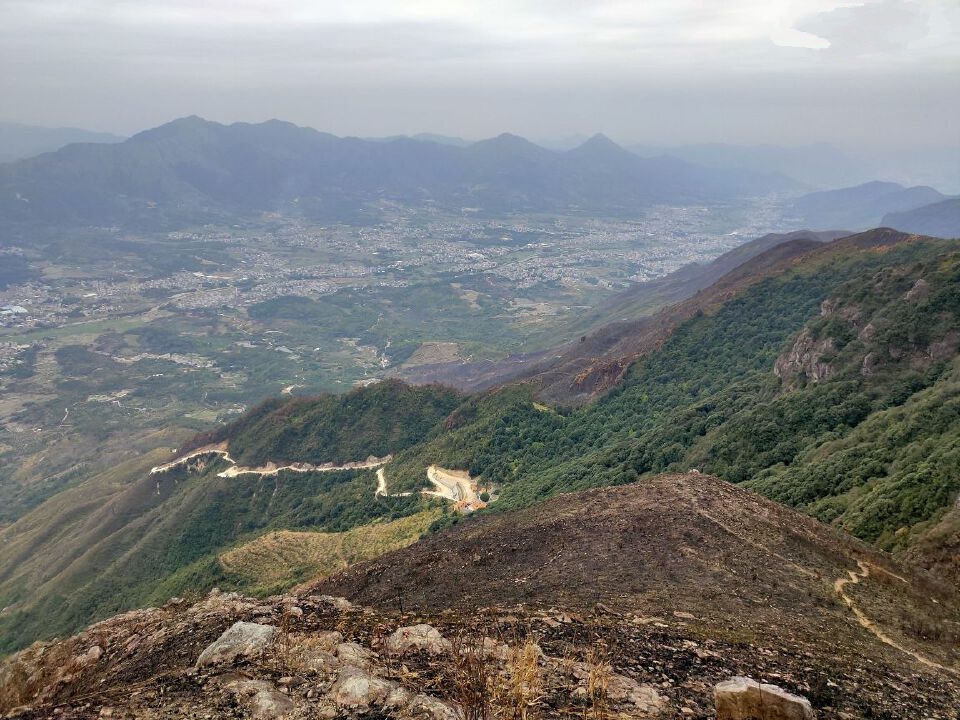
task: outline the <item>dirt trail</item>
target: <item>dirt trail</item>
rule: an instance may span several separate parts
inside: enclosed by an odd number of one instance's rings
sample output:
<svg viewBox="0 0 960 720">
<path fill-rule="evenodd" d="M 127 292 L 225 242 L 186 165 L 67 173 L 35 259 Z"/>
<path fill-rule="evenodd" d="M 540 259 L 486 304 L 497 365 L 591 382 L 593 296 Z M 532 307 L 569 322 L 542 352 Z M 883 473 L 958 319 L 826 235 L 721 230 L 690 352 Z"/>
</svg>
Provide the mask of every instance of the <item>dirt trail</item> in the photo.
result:
<svg viewBox="0 0 960 720">
<path fill-rule="evenodd" d="M 922 664 L 960 676 L 960 672 L 952 668 L 944 666 L 898 643 L 887 635 L 867 616 L 857 607 L 853 598 L 845 592 L 845 587 L 849 584 L 859 584 L 860 580 L 870 576 L 870 564 L 857 559 L 858 571 L 848 570 L 848 578 L 838 578 L 833 585 L 835 591 L 841 598 L 854 614 L 859 624 L 884 643 L 900 651 L 909 655 Z M 905 582 L 905 579 L 881 568 L 873 566 L 877 569 Z"/>
<path fill-rule="evenodd" d="M 377 471 L 376 475 L 377 479 L 377 488 L 375 492 L 375 497 L 408 497 L 413 495 L 413 492 L 388 493 L 387 488 L 384 468 L 380 467 Z"/>
<path fill-rule="evenodd" d="M 232 466 L 216 475 L 222 478 L 232 478 L 246 474 L 254 474 L 262 477 L 277 475 L 280 471 L 301 472 L 331 472 L 335 471 L 371 469 L 381 467 L 392 459 L 391 454 L 381 458 L 372 456 L 363 461 L 356 461 L 338 465 L 327 463 L 316 465 L 308 463 L 294 463 L 287 465 L 279 466 L 271 462 L 263 466 L 254 468 L 237 465 L 235 460 L 229 454 L 226 443 L 222 443 L 215 445 L 204 446 L 178 459 L 151 469 L 150 474 L 154 474 L 166 472 L 190 461 L 195 458 L 206 455 L 219 455 Z"/>
<path fill-rule="evenodd" d="M 268 463 L 264 466 L 253 468 L 235 465 L 218 474 L 218 477 L 230 478 L 245 474 L 255 474 L 261 476 L 270 476 L 275 475 L 282 471 L 299 472 L 328 472 L 348 470 L 358 470 L 378 468 L 386 464 L 393 457 L 389 455 L 381 458 L 372 456 L 363 461 L 350 462 L 340 465 L 329 463 L 318 465 L 307 463 L 294 463 L 282 466 L 278 466 L 273 463 Z"/>
</svg>

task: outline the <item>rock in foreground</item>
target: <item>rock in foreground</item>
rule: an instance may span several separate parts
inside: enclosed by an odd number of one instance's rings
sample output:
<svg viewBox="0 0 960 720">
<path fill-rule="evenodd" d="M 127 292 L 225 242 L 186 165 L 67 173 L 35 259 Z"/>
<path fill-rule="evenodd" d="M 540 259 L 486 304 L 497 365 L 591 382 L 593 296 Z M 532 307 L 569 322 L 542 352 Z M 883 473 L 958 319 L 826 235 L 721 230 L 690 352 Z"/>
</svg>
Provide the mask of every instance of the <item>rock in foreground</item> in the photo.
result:
<svg viewBox="0 0 960 720">
<path fill-rule="evenodd" d="M 213 643 L 203 651 L 197 660 L 197 666 L 234 663 L 238 658 L 249 658 L 261 655 L 273 644 L 277 629 L 272 626 L 246 622 L 237 622 L 226 631 Z"/>
<path fill-rule="evenodd" d="M 717 720 L 814 720 L 815 714 L 808 699 L 790 693 L 774 685 L 761 683 L 746 677 L 739 676 L 717 684 L 714 689 L 714 695 L 717 714 Z"/>
</svg>

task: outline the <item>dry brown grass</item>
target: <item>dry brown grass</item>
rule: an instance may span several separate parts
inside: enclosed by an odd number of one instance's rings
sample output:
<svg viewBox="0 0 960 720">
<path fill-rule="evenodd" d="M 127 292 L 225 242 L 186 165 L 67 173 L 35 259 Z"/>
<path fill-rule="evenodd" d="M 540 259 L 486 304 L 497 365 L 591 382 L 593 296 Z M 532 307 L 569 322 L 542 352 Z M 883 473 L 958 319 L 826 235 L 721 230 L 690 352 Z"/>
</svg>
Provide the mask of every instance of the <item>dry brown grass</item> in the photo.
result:
<svg viewBox="0 0 960 720">
<path fill-rule="evenodd" d="M 437 517 L 437 511 L 425 511 L 396 521 L 361 526 L 348 531 L 336 533 L 279 531 L 269 533 L 220 555 L 218 560 L 226 570 L 241 577 L 254 592 L 273 592 L 291 585 L 299 578 L 312 578 L 324 576 L 360 561 L 371 559 L 390 551 L 405 547 L 416 541 Z"/>
<path fill-rule="evenodd" d="M 587 662 L 590 666 L 586 685 L 587 703 L 584 710 L 584 718 L 594 720 L 607 720 L 609 715 L 608 698 L 609 683 L 613 670 L 604 648 L 600 646 L 593 646 L 587 656 Z"/>
<path fill-rule="evenodd" d="M 492 692 L 495 687 L 495 667 L 489 663 L 482 635 L 462 633 L 453 639 L 452 689 L 454 698 L 464 710 L 464 720 L 490 720 L 493 715 L 493 707 L 491 701 Z"/>
<path fill-rule="evenodd" d="M 511 648 L 510 656 L 507 665 L 505 682 L 497 685 L 494 692 L 498 717 L 504 720 L 529 720 L 538 716 L 538 706 L 544 695 L 544 680 L 539 660 L 541 653 L 539 646 L 531 640 L 527 640 L 523 645 Z"/>
</svg>

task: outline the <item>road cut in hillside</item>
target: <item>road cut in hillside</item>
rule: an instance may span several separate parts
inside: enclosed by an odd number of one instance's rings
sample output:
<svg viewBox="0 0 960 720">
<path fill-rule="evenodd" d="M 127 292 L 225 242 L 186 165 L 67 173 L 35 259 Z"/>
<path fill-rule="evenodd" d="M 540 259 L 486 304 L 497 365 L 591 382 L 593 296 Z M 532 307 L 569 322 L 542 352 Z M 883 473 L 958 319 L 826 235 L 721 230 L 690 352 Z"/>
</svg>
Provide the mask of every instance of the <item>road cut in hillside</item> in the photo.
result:
<svg viewBox="0 0 960 720">
<path fill-rule="evenodd" d="M 389 493 L 387 487 L 384 467 L 380 467 L 377 471 L 376 475 L 377 479 L 377 488 L 375 492 L 375 497 L 408 497 L 414 494 L 410 492 Z"/>
<path fill-rule="evenodd" d="M 185 455 L 167 463 L 151 468 L 150 473 L 152 475 L 167 472 L 181 465 L 187 464 L 192 460 L 196 458 L 208 455 L 220 455 L 223 459 L 232 464 L 236 462 L 230 457 L 226 441 L 213 445 L 209 445 L 198 448 Z"/>
<path fill-rule="evenodd" d="M 299 472 L 328 472 L 350 470 L 363 470 L 381 467 L 391 460 L 392 456 L 388 455 L 384 457 L 371 456 L 362 461 L 354 461 L 339 465 L 328 463 L 317 465 L 306 463 L 293 463 L 288 465 L 278 466 L 272 462 L 262 466 L 254 468 L 235 465 L 219 473 L 217 477 L 229 478 L 247 474 L 255 474 L 261 476 L 268 476 L 275 475 L 282 471 Z"/>
<path fill-rule="evenodd" d="M 392 459 L 392 455 L 381 457 L 369 456 L 366 460 L 349 462 L 339 465 L 329 462 L 317 465 L 309 463 L 293 463 L 286 465 L 278 465 L 270 461 L 263 466 L 253 467 L 239 466 L 229 454 L 226 442 L 199 448 L 182 457 L 168 463 L 154 467 L 150 470 L 150 475 L 167 472 L 196 458 L 208 455 L 219 455 L 232 466 L 216 475 L 222 478 L 231 478 L 247 474 L 266 476 L 277 475 L 280 471 L 301 472 L 326 472 L 373 469 L 383 466 Z"/>
</svg>

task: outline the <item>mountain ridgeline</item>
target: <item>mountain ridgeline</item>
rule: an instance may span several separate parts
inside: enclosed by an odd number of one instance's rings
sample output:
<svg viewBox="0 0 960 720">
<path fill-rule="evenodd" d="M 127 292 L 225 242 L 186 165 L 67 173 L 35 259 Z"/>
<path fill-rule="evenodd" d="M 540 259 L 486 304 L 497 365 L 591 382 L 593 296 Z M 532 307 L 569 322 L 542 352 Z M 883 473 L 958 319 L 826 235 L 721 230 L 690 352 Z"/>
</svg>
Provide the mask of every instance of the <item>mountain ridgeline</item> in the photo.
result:
<svg viewBox="0 0 960 720">
<path fill-rule="evenodd" d="M 960 198 L 951 198 L 923 206 L 896 212 L 891 212 L 884 216 L 882 222 L 884 226 L 894 227 L 907 232 L 950 238 L 960 238 Z"/>
<path fill-rule="evenodd" d="M 815 192 L 799 197 L 788 205 L 788 213 L 793 216 L 793 221 L 803 227 L 810 227 L 818 229 L 843 228 L 850 230 L 862 230 L 883 225 L 909 232 L 924 232 L 901 226 L 898 213 L 907 212 L 947 200 L 947 196 L 928 186 L 905 187 L 896 183 L 875 181 L 851 187 Z M 953 233 L 930 232 L 933 236 L 954 237 Z"/>
<path fill-rule="evenodd" d="M 960 484 L 960 254 L 957 243 L 880 229 L 827 242 L 788 236 L 695 295 L 654 315 L 647 326 L 618 328 L 617 342 L 578 343 L 597 352 L 579 359 L 588 368 L 619 364 L 623 371 L 587 404 L 580 402 L 583 378 L 564 365 L 545 383 L 545 371 L 465 397 L 437 386 L 413 388 L 392 380 L 336 397 L 269 401 L 232 424 L 200 437 L 184 449 L 222 442 L 240 464 L 348 462 L 392 453 L 393 459 L 378 469 L 286 470 L 225 476 L 226 462 L 212 454 L 152 476 L 142 464 L 137 479 L 117 491 L 115 482 L 95 502 L 79 488 L 53 498 L 1 534 L 8 552 L 0 560 L 0 633 L 10 649 L 42 635 L 76 629 L 91 619 L 191 589 L 267 587 L 264 580 L 236 570 L 238 557 L 256 557 L 284 540 L 279 530 L 347 533 L 361 527 L 411 518 L 404 532 L 417 532 L 427 516 L 435 529 L 475 521 L 454 512 L 448 502 L 422 493 L 431 467 L 465 470 L 495 499 L 479 516 L 529 508 L 558 494 L 637 483 L 660 474 L 697 470 L 760 493 L 956 582 L 960 575 L 954 554 Z M 287 570 L 268 569 L 272 591 L 306 580 L 308 542 L 292 539 L 272 556 Z M 54 518 L 56 533 L 37 532 Z"/>
<path fill-rule="evenodd" d="M 278 121 L 225 126 L 190 116 L 144 132 L 116 145 L 74 144 L 51 154 L 0 166 L 0 216 L 12 223 L 76 223 L 138 227 L 180 227 L 189 223 L 256 217 L 268 212 L 323 221 L 359 219 L 389 204 L 432 205 L 449 210 L 496 213 L 525 211 L 631 213 L 657 203 L 705 203 L 796 189 L 798 184 L 780 175 L 704 168 L 671 157 L 641 158 L 599 135 L 569 152 L 553 152 L 514 135 L 505 135 L 464 146 L 405 138 L 382 141 L 342 138 Z"/>
<path fill-rule="evenodd" d="M 421 441 L 451 412 L 462 402 L 463 398 L 457 391 L 438 385 L 412 387 L 394 379 L 365 388 L 356 389 L 344 394 L 292 399 L 270 399 L 251 410 L 240 419 L 210 433 L 200 435 L 179 450 L 183 453 L 207 445 L 227 442 L 231 456 L 241 465 L 256 466 L 271 462 L 287 463 L 293 462 L 345 464 L 372 456 L 381 457 L 395 453 Z"/>
</svg>

